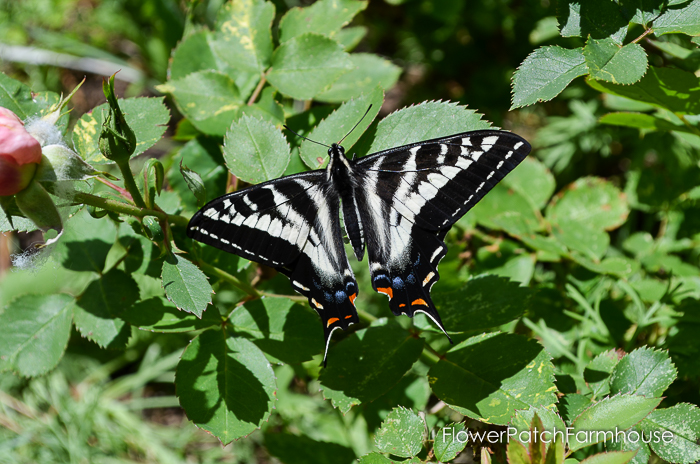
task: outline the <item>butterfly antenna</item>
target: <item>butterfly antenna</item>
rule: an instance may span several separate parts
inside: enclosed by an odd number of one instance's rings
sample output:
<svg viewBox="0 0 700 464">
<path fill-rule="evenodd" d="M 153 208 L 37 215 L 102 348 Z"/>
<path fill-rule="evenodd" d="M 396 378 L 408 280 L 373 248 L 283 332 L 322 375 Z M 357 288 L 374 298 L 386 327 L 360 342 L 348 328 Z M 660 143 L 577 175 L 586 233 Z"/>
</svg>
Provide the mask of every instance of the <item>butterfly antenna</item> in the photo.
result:
<svg viewBox="0 0 700 464">
<path fill-rule="evenodd" d="M 342 144 L 342 143 L 354 130 L 366 116 L 369 112 L 372 107 L 372 104 L 370 104 L 364 115 L 362 117 L 348 133 L 338 142 L 338 145 Z"/>
<path fill-rule="evenodd" d="M 292 130 L 286 125 L 283 126 L 283 127 L 294 134 L 303 139 L 309 141 L 323 146 L 328 148 L 332 148 L 329 146 L 324 144 L 310 139 L 299 134 Z"/>
</svg>

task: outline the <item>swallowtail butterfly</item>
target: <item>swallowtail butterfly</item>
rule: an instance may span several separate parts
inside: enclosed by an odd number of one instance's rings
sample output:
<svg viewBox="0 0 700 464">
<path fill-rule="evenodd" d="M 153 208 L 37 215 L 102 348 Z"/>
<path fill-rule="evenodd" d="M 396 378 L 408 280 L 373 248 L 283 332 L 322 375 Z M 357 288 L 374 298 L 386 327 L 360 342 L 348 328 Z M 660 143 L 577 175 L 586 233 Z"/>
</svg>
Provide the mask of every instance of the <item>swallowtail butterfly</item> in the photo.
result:
<svg viewBox="0 0 700 464">
<path fill-rule="evenodd" d="M 388 296 L 390 308 L 394 315 L 424 313 L 447 335 L 430 295 L 431 288 L 439 278 L 437 266 L 446 253 L 444 238 L 449 228 L 526 157 L 531 148 L 527 141 L 515 134 L 496 130 L 478 130 L 415 143 L 382 151 L 356 160 L 346 158 L 344 147 L 334 143 L 328 148 L 329 160 L 327 168 L 292 175 L 262 183 L 218 198 L 208 203 L 192 217 L 187 229 L 188 237 L 274 268 L 288 276 L 294 289 L 305 296 L 322 319 L 325 338 L 324 366 L 332 333 L 359 321 L 354 303 L 358 293 L 358 287 L 345 252 L 339 215 L 342 211 L 347 236 L 358 260 L 362 260 L 366 247 L 373 289 Z"/>
</svg>

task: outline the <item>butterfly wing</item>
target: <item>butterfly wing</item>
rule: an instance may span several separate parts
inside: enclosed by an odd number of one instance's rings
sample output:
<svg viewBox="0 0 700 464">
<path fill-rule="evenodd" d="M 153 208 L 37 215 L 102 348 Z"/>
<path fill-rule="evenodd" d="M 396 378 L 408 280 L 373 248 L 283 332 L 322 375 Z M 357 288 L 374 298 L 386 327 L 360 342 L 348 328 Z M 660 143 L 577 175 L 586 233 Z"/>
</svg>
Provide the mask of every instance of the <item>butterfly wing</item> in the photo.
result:
<svg viewBox="0 0 700 464">
<path fill-rule="evenodd" d="M 206 205 L 192 217 L 187 229 L 189 237 L 223 250 L 272 267 L 288 276 L 295 290 L 307 297 L 312 308 L 316 310 L 322 319 L 327 350 L 332 331 L 359 321 L 354 305 L 358 289 L 344 249 L 339 219 L 339 200 L 332 184 L 326 181 L 323 171 L 312 171 L 267 182 L 217 198 Z"/>
<path fill-rule="evenodd" d="M 412 316 L 417 312 L 425 313 L 446 333 L 436 309 L 430 297 L 430 289 L 439 278 L 437 265 L 447 252 L 443 239 L 450 227 L 526 157 L 531 147 L 523 138 L 508 132 L 487 130 L 470 132 L 417 143 L 380 152 L 358 160 L 354 166 L 361 179 L 361 187 L 357 191 L 360 216 L 367 232 L 367 248 L 373 288 L 389 297 L 392 313 Z"/>
</svg>

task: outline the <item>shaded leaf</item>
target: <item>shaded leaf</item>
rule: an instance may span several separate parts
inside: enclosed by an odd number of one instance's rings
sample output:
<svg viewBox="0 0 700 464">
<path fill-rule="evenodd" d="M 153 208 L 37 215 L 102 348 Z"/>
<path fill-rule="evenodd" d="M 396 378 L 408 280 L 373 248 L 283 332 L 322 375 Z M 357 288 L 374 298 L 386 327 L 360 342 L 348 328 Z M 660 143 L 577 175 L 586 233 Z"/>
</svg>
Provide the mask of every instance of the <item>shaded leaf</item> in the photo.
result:
<svg viewBox="0 0 700 464">
<path fill-rule="evenodd" d="M 216 311 L 205 311 L 201 319 L 193 314 L 180 310 L 172 303 L 165 298 L 156 296 L 140 301 L 127 309 L 121 314 L 122 318 L 132 325 L 142 330 L 164 333 L 177 333 L 203 329 L 221 324 L 221 319 Z"/>
<path fill-rule="evenodd" d="M 602 81 L 587 79 L 587 84 L 598 91 L 643 102 L 675 112 L 686 114 L 700 114 L 700 79 L 692 73 L 675 68 L 666 67 L 662 68 L 650 66 L 645 76 L 637 83 L 625 86 Z"/>
<path fill-rule="evenodd" d="M 554 198 L 547 209 L 547 216 L 550 221 L 560 223 L 567 220 L 586 225 L 591 228 L 609 230 L 615 229 L 625 222 L 629 213 L 629 207 L 625 195 L 611 183 L 601 178 L 593 177 L 584 177 L 577 180 Z"/>
<path fill-rule="evenodd" d="M 285 464 L 305 464 L 309 463 L 320 464 L 350 463 L 355 461 L 356 456 L 352 449 L 339 444 L 320 441 L 315 440 L 303 435 L 299 436 L 288 433 L 265 433 L 265 447 L 270 454 L 278 458 Z"/>
<path fill-rule="evenodd" d="M 320 376 L 324 397 L 332 400 L 334 406 L 340 408 L 342 412 L 347 412 L 353 405 L 372 401 L 385 393 L 399 381 L 419 357 L 423 347 L 423 340 L 414 337 L 395 322 L 380 318 L 368 328 L 357 331 L 330 348 L 328 356 L 328 367 L 323 369 Z"/>
<path fill-rule="evenodd" d="M 76 327 L 83 336 L 95 342 L 102 347 L 115 348 L 122 348 L 126 346 L 131 333 L 131 328 L 120 316 L 124 310 L 134 304 L 139 299 L 139 289 L 134 279 L 122 270 L 113 269 L 91 283 L 77 299 L 73 307 L 74 320 Z"/>
<path fill-rule="evenodd" d="M 445 462 L 453 460 L 466 446 L 467 442 L 465 436 L 467 435 L 465 432 L 466 428 L 464 423 L 453 423 L 447 425 L 439 430 L 435 436 L 433 448 L 434 454 L 438 461 Z"/>
<path fill-rule="evenodd" d="M 307 307 L 294 302 L 288 298 L 275 298 L 266 297 L 248 302 L 234 310 L 229 317 L 229 321 L 233 326 L 233 333 L 245 335 L 265 353 L 284 363 L 298 363 L 312 359 L 312 356 L 323 351 L 322 336 L 317 315 Z"/>
<path fill-rule="evenodd" d="M 590 36 L 595 39 L 602 39 L 611 38 L 621 45 L 626 35 L 628 22 L 622 14 L 618 5 L 607 0 L 589 0 L 585 1 L 573 0 L 557 0 L 557 14 L 560 26 L 560 32 L 563 37 L 586 37 Z"/>
<path fill-rule="evenodd" d="M 274 372 L 262 352 L 251 342 L 245 338 L 228 336 L 226 329 L 206 330 L 196 337 L 186 348 L 176 370 L 176 391 L 181 405 L 189 418 L 199 427 L 210 432 L 218 438 L 224 445 L 249 434 L 258 428 L 268 419 L 275 400 L 274 394 L 276 387 Z"/>
<path fill-rule="evenodd" d="M 438 363 L 431 367 L 428 375 L 432 390 L 438 397 L 463 414 L 485 422 L 503 425 L 507 424 L 516 410 L 540 406 L 550 407 L 556 402 L 553 366 L 547 353 L 538 343 L 519 335 L 499 333 L 491 333 L 470 338 L 454 347 Z"/>
</svg>

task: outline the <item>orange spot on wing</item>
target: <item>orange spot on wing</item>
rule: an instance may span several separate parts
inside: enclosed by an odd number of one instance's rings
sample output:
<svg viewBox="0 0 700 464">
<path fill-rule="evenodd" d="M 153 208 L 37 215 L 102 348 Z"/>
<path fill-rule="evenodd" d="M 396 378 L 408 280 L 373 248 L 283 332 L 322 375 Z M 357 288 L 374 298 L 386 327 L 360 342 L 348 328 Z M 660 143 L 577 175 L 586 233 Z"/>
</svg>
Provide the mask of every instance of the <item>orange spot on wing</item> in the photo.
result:
<svg viewBox="0 0 700 464">
<path fill-rule="evenodd" d="M 345 316 L 345 319 L 349 319 L 352 318 L 352 315 L 349 315 Z"/>
<path fill-rule="evenodd" d="M 393 298 L 393 292 L 392 288 L 388 287 L 390 288 L 377 288 L 377 291 L 384 294 L 388 295 L 390 299 Z"/>
<path fill-rule="evenodd" d="M 428 304 L 424 301 L 426 300 L 420 299 L 416 299 L 410 304 L 413 305 L 423 305 L 428 306 Z"/>
<path fill-rule="evenodd" d="M 404 307 L 407 305 L 405 304 L 399 304 L 399 307 Z"/>
<path fill-rule="evenodd" d="M 354 300 L 356 299 L 357 295 L 355 292 L 354 294 L 350 295 L 349 298 L 352 304 L 354 305 Z"/>
<path fill-rule="evenodd" d="M 338 319 L 340 318 L 330 318 L 327 323 L 327 327 L 328 327 L 332 324 L 340 320 Z"/>
</svg>

